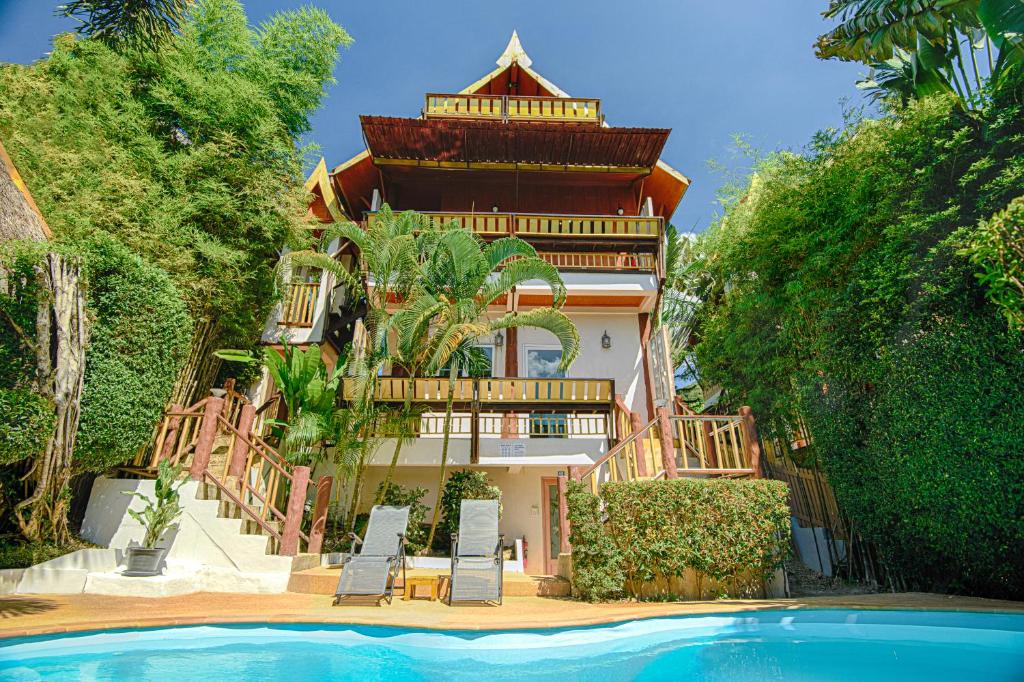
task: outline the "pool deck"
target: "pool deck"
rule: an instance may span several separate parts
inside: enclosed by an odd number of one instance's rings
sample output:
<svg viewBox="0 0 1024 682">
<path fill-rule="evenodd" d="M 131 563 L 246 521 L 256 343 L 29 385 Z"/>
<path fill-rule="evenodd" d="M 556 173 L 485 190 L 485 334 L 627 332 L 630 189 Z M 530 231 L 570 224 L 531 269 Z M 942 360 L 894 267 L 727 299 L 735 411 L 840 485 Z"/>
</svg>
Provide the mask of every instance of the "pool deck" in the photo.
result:
<svg viewBox="0 0 1024 682">
<path fill-rule="evenodd" d="M 918 593 L 856 595 L 767 600 L 726 600 L 702 602 L 621 602 L 589 604 L 562 598 L 528 597 L 507 597 L 502 606 L 448 606 L 440 602 L 394 600 L 392 606 L 332 606 L 331 596 L 291 593 L 269 595 L 247 594 L 202 593 L 168 598 L 113 597 L 87 594 L 0 596 L 0 638 L 102 629 L 247 622 L 352 624 L 465 630 L 539 628 L 600 624 L 648 617 L 782 609 L 825 608 L 880 609 L 923 609 L 961 611 L 992 611 L 1024 613 L 1024 602 L 1018 602 Z"/>
</svg>

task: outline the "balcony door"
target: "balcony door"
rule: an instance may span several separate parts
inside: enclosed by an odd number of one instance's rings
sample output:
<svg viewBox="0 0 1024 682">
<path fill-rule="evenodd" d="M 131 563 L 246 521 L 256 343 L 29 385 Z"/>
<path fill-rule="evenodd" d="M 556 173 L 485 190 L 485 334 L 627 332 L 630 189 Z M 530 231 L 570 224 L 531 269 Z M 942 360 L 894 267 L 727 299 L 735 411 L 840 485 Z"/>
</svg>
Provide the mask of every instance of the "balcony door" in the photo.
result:
<svg viewBox="0 0 1024 682">
<path fill-rule="evenodd" d="M 560 346 L 541 346 L 527 345 L 524 349 L 524 359 L 528 378 L 565 378 L 565 371 L 559 367 L 562 355 Z M 540 412 L 531 412 L 529 419 L 529 438 L 558 438 L 567 436 L 567 420 L 564 414 Z"/>
</svg>

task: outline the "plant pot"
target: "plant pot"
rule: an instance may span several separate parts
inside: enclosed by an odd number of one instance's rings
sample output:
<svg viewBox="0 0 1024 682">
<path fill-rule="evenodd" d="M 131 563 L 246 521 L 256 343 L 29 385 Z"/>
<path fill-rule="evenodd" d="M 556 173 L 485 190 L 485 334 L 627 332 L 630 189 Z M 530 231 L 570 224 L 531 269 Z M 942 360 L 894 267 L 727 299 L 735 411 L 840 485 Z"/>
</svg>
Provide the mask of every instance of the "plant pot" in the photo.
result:
<svg viewBox="0 0 1024 682">
<path fill-rule="evenodd" d="M 126 570 L 122 572 L 122 576 L 137 577 L 148 577 L 160 575 L 160 564 L 166 552 L 166 548 L 148 548 L 135 546 L 127 548 Z"/>
</svg>

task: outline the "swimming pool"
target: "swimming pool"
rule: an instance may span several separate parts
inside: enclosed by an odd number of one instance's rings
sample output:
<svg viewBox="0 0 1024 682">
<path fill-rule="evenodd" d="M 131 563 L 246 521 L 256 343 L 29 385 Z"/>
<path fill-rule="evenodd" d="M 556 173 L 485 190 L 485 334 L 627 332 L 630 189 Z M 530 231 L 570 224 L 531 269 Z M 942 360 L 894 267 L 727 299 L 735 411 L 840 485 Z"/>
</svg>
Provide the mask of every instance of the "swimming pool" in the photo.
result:
<svg viewBox="0 0 1024 682">
<path fill-rule="evenodd" d="M 255 624 L 110 631 L 0 641 L 0 680 L 73 679 L 106 680 L 292 680 L 296 682 L 330 680 L 542 680 L 604 682 L 623 680 L 930 680 L 979 679 L 988 682 L 1024 679 L 1024 615 L 909 611 L 793 610 L 639 620 L 615 625 L 553 630 L 466 632 L 332 625 L 285 625 Z"/>
</svg>

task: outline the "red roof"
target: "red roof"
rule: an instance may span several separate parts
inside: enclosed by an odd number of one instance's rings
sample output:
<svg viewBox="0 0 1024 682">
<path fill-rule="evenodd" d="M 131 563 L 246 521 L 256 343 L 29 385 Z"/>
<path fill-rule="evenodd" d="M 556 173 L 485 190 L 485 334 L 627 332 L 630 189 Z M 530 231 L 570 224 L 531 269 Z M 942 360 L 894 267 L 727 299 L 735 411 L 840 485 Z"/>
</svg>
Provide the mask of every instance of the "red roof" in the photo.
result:
<svg viewBox="0 0 1024 682">
<path fill-rule="evenodd" d="M 601 166 L 623 168 L 652 168 L 657 161 L 671 130 L 663 129 L 598 127 L 591 124 L 516 122 L 398 118 L 374 116 L 360 116 L 362 127 L 370 154 L 375 159 L 388 159 L 480 163 L 521 163 L 566 166 Z"/>
</svg>

